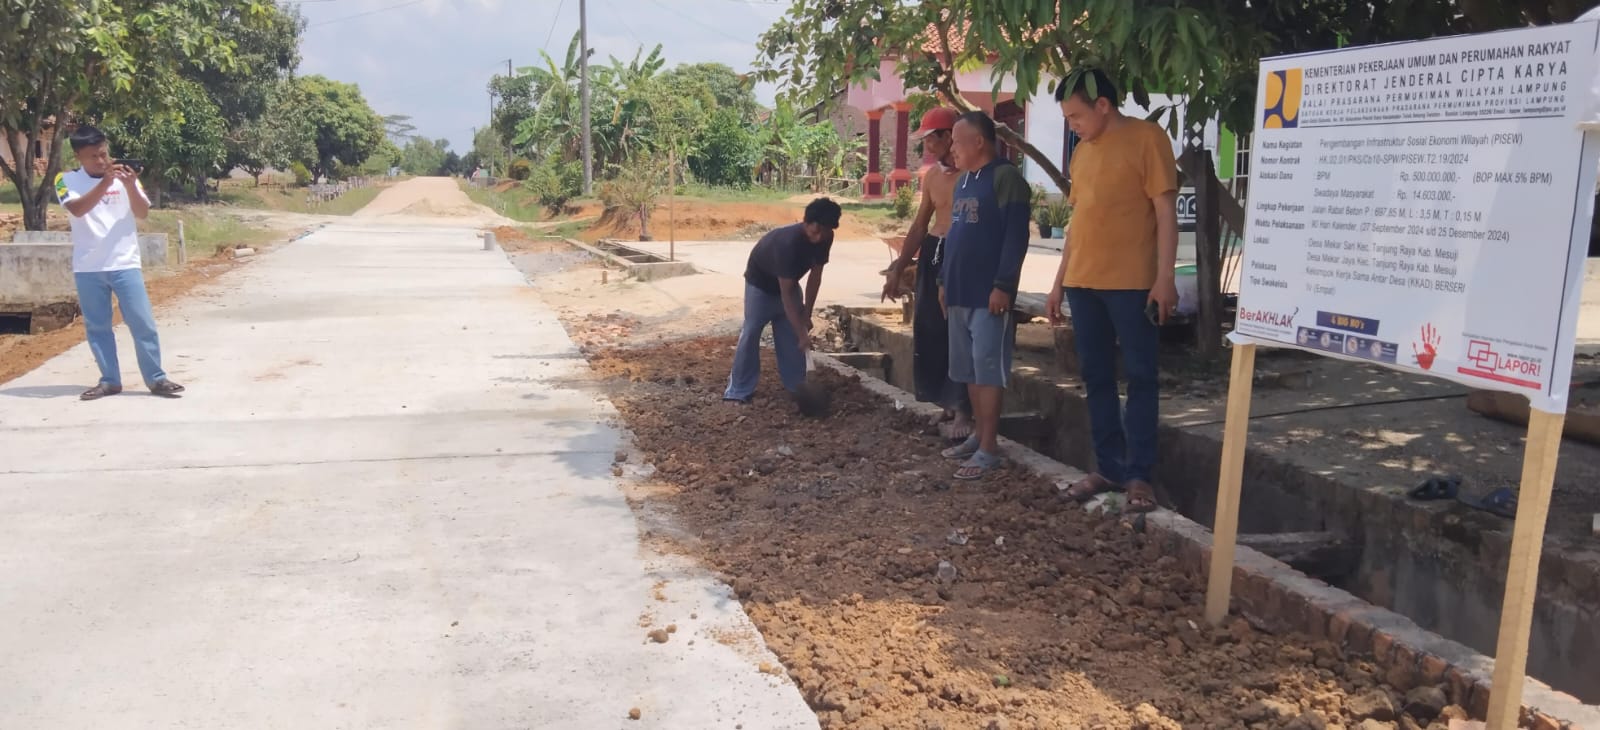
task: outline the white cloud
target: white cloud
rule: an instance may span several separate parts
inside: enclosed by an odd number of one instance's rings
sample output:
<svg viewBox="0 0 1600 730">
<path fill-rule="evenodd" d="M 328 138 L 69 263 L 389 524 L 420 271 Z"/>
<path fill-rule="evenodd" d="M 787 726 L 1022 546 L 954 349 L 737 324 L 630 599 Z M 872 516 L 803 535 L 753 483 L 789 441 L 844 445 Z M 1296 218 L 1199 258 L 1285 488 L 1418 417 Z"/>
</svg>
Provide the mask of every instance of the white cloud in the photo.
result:
<svg viewBox="0 0 1600 730">
<path fill-rule="evenodd" d="M 536 64 L 541 46 L 559 61 L 578 25 L 578 0 L 344 0 L 300 4 L 310 26 L 304 36 L 300 74 L 319 74 L 358 84 L 380 114 L 409 114 L 421 135 L 448 139 L 459 153 L 470 149 L 472 128 L 485 124 L 488 111 L 487 83 L 494 74 L 504 74 L 506 58 L 521 67 Z M 760 0 L 587 0 L 590 42 L 598 57 L 631 58 L 638 47 L 661 43 L 669 64 L 715 61 L 746 71 L 756 55 L 755 41 L 787 7 L 787 2 Z M 757 94 L 770 103 L 774 88 L 760 84 Z"/>
</svg>

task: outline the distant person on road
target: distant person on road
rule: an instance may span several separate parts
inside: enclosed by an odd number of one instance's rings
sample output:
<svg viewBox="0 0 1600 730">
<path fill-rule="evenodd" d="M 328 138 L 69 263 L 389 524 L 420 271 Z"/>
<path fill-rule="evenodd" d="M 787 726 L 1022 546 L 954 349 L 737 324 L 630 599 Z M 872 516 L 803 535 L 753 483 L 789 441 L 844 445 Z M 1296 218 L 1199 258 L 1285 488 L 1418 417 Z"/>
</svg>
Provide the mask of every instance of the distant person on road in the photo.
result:
<svg viewBox="0 0 1600 730">
<path fill-rule="evenodd" d="M 793 394 L 805 382 L 813 313 L 820 288 L 824 266 L 828 263 L 834 236 L 842 214 L 839 204 L 827 198 L 817 198 L 806 207 L 802 222 L 775 229 L 763 236 L 751 251 L 745 273 L 744 320 L 724 401 L 749 404 L 760 378 L 760 342 L 765 329 L 771 324 L 780 379 L 787 390 Z M 798 282 L 802 276 L 807 277 L 803 295 Z"/>
<path fill-rule="evenodd" d="M 919 401 L 940 404 L 951 422 L 947 434 L 951 439 L 964 440 L 973 434 L 971 403 L 966 386 L 949 379 L 949 324 L 938 301 L 939 268 L 942 263 L 946 236 L 950 228 L 955 186 L 961 172 L 956 166 L 951 152 L 953 128 L 960 114 L 952 108 L 937 107 L 924 114 L 919 128 L 912 136 L 936 161 L 922 172 L 920 180 L 921 202 L 898 256 L 886 273 L 883 299 L 897 299 L 903 295 L 900 282 L 905 270 L 913 260 L 917 261 L 913 323 L 913 367 L 915 396 Z"/>
<path fill-rule="evenodd" d="M 1083 502 L 1102 492 L 1126 490 L 1126 510 L 1145 513 L 1158 507 L 1151 479 L 1157 454 L 1159 326 L 1175 311 L 1178 298 L 1174 275 L 1178 234 L 1176 214 L 1176 167 L 1170 139 L 1159 125 L 1120 114 L 1120 97 L 1105 73 L 1095 69 L 1083 75 L 1071 89 L 1064 83 L 1055 91 L 1067 123 L 1081 139 L 1071 161 L 1072 186 L 1068 201 L 1074 211 L 1046 308 L 1052 323 L 1061 321 L 1063 297 L 1069 306 L 1089 412 L 1097 471 L 1069 487 L 1065 496 Z M 1126 407 L 1120 401 L 1115 360 L 1119 344 L 1127 380 Z"/>
<path fill-rule="evenodd" d="M 951 223 L 941 270 L 940 304 L 946 311 L 949 328 L 949 379 L 967 385 L 977 430 L 962 443 L 942 452 L 946 458 L 963 460 L 954 477 L 963 480 L 978 480 L 1003 464 L 998 445 L 999 420 L 1004 390 L 1008 385 L 1014 342 L 1011 314 L 1028 245 L 1031 220 L 1031 190 L 1019 169 L 998 153 L 995 121 L 980 111 L 963 114 L 952 130 L 954 162 L 962 171 L 954 193 Z"/>
<path fill-rule="evenodd" d="M 112 299 L 114 293 L 123 318 L 133 337 L 137 363 L 146 386 L 156 396 L 175 397 L 186 389 L 168 378 L 161 366 L 160 346 L 152 310 L 144 282 L 136 221 L 146 219 L 151 203 L 138 183 L 138 171 L 112 160 L 106 136 L 96 128 L 84 124 L 69 137 L 80 168 L 56 176 L 56 195 L 70 215 L 75 280 L 88 343 L 100 371 L 99 383 L 79 396 L 84 401 L 122 393 L 122 381 L 113 326 Z"/>
</svg>

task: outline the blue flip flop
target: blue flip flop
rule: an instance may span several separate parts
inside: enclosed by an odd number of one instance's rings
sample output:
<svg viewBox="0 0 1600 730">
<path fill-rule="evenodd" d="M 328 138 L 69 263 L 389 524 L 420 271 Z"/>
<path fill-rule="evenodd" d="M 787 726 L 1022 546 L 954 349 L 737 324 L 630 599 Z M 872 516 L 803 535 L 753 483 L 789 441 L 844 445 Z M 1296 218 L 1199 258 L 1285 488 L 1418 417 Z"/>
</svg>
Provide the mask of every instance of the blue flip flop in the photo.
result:
<svg viewBox="0 0 1600 730">
<path fill-rule="evenodd" d="M 1509 519 L 1515 519 L 1518 500 L 1516 492 L 1508 487 L 1500 487 L 1479 498 L 1458 497 L 1458 501 L 1476 509 L 1494 514 Z"/>
</svg>

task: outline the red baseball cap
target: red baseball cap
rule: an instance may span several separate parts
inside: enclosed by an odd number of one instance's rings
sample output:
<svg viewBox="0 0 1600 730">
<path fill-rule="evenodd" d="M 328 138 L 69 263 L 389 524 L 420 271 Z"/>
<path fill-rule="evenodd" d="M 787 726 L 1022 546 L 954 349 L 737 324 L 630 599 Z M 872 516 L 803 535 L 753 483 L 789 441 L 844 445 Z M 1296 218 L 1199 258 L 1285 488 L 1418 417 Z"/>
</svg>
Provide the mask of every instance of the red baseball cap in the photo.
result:
<svg viewBox="0 0 1600 730">
<path fill-rule="evenodd" d="M 915 133 L 909 138 L 914 141 L 920 140 L 926 136 L 936 131 L 951 130 L 959 117 L 959 113 L 954 109 L 946 107 L 936 107 L 923 114 L 920 126 Z"/>
</svg>

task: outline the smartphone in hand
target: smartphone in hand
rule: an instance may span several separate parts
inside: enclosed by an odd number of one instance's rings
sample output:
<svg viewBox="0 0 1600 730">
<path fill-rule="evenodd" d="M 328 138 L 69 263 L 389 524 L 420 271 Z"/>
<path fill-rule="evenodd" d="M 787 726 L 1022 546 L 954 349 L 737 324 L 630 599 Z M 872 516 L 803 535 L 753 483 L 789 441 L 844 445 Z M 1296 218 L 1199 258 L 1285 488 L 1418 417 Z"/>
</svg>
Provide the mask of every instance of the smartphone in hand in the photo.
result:
<svg viewBox="0 0 1600 730">
<path fill-rule="evenodd" d="M 115 159 L 114 164 L 126 167 L 132 170 L 136 173 L 142 173 L 144 165 L 143 160 L 131 159 Z"/>
<path fill-rule="evenodd" d="M 1160 303 L 1153 301 L 1148 301 L 1145 310 L 1145 314 L 1148 320 L 1154 325 L 1161 325 L 1160 316 Z"/>
</svg>

